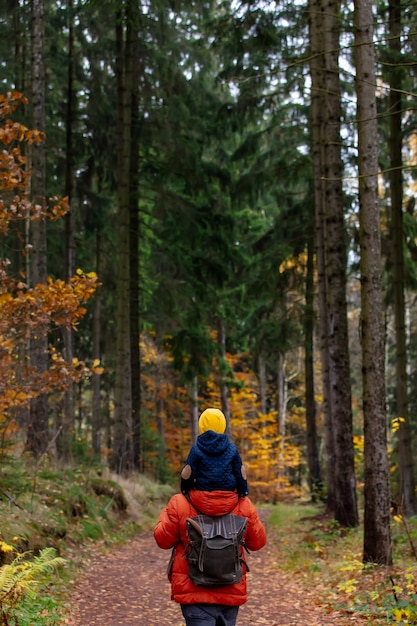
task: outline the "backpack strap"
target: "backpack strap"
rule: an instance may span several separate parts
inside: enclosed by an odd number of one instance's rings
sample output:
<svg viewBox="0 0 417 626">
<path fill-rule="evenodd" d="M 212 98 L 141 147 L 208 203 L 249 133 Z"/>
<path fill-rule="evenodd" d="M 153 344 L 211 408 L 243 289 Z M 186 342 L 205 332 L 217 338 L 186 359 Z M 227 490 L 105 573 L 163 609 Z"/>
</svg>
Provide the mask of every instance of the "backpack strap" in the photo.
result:
<svg viewBox="0 0 417 626">
<path fill-rule="evenodd" d="M 172 574 L 172 570 L 175 554 L 177 546 L 179 542 L 172 547 L 171 552 L 170 558 L 167 567 L 167 575 L 169 580 L 171 581 Z M 196 510 L 197 510 L 191 502 L 188 493 L 188 492 L 183 494 L 187 499 L 191 506 Z M 198 513 L 200 513 L 199 510 Z M 184 552 L 185 554 L 185 549 Z"/>
</svg>

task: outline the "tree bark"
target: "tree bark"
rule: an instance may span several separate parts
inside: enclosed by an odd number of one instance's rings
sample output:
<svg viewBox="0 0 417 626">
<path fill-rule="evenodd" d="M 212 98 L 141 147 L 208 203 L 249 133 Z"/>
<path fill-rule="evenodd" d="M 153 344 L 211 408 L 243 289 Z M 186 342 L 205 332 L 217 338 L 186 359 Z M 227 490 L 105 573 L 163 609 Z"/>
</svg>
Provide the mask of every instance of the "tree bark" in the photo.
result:
<svg viewBox="0 0 417 626">
<path fill-rule="evenodd" d="M 73 199 L 74 195 L 74 161 L 73 128 L 75 117 L 76 100 L 73 81 L 74 63 L 73 0 L 69 0 L 68 5 L 69 24 L 68 29 L 68 61 L 67 94 L 66 137 L 66 192 L 70 208 L 65 217 L 65 278 L 67 282 L 75 273 L 75 232 Z M 63 463 L 69 463 L 71 454 L 71 440 L 74 428 L 74 383 L 69 379 L 67 389 L 64 394 L 64 405 L 62 419 L 62 430 L 57 440 L 57 449 Z M 63 334 L 65 359 L 71 365 L 74 354 L 74 334 L 72 328 L 63 328 Z"/>
<path fill-rule="evenodd" d="M 343 171 L 341 152 L 341 95 L 339 69 L 340 26 L 339 9 L 339 0 L 326 0 L 323 25 L 325 48 L 325 74 L 326 78 L 325 95 L 325 183 L 324 187 L 325 225 L 326 232 L 325 247 L 327 283 L 328 331 L 328 341 L 330 360 L 330 387 L 335 453 L 335 489 L 334 514 L 337 521 L 344 526 L 353 527 L 358 525 L 359 521 L 357 507 L 354 459 L 349 350 L 346 291 L 346 273 L 347 259 L 344 217 L 342 175 Z"/>
<path fill-rule="evenodd" d="M 127 44 L 130 34 L 131 24 L 125 24 L 125 14 L 120 10 L 116 19 L 117 57 L 116 67 L 118 91 L 118 134 L 119 138 L 118 149 L 118 200 L 119 204 L 118 237 L 117 315 L 115 407 L 111 467 L 119 473 L 133 466 L 131 374 L 130 319 L 130 176 L 132 117 L 132 58 L 129 54 L 131 50 Z"/>
<path fill-rule="evenodd" d="M 101 431 L 103 423 L 101 411 L 101 375 L 92 373 L 92 389 L 93 393 L 92 406 L 92 447 L 94 454 L 100 457 L 101 453 Z M 92 346 L 93 352 L 93 357 L 94 361 L 101 361 L 101 296 L 99 292 L 95 294 L 93 313 Z M 101 267 L 101 236 L 98 230 L 96 236 L 96 273 L 100 277 Z"/>
<path fill-rule="evenodd" d="M 139 347 L 140 333 L 139 304 L 139 175 L 139 91 L 140 78 L 139 76 L 138 21 L 139 4 L 132 2 L 129 6 L 132 13 L 128 13 L 128 19 L 131 23 L 130 35 L 127 45 L 130 50 L 128 53 L 132 59 L 132 132 L 130 166 L 129 230 L 130 262 L 129 268 L 130 290 L 130 341 L 131 363 L 132 402 L 133 457 L 133 465 L 139 471 L 142 465 L 141 419 L 140 412 L 140 351 Z"/>
<path fill-rule="evenodd" d="M 286 433 L 286 419 L 288 396 L 288 383 L 286 375 L 286 364 L 284 355 L 280 352 L 278 353 L 277 376 L 277 401 L 278 423 L 278 436 L 283 439 Z"/>
<path fill-rule="evenodd" d="M 45 133 L 45 78 L 44 55 L 44 0 L 32 0 L 31 7 L 31 48 L 33 128 Z M 40 393 L 38 397 L 31 399 L 29 423 L 27 435 L 27 449 L 37 458 L 45 451 L 48 443 L 48 401 L 45 393 Z M 32 223 L 32 252 L 31 275 L 28 279 L 31 286 L 41 283 L 45 283 L 47 278 L 46 221 L 42 219 Z M 45 142 L 32 144 L 32 201 L 45 208 L 46 186 L 46 169 Z M 40 373 L 46 372 L 48 367 L 48 338 L 45 330 L 32 335 L 30 345 L 31 365 Z"/>
<path fill-rule="evenodd" d="M 401 69 L 395 68 L 390 75 L 389 109 L 390 113 L 390 178 L 392 261 L 394 313 L 395 321 L 397 410 L 396 415 L 400 418 L 398 433 L 398 460 L 400 475 L 400 508 L 407 517 L 416 515 L 416 505 L 414 473 L 408 403 L 407 359 L 405 317 L 404 274 L 403 196 L 402 167 L 402 74 Z M 401 4 L 399 0 L 389 0 L 389 50 L 394 54 L 401 55 Z"/>
<path fill-rule="evenodd" d="M 324 158 L 325 122 L 324 118 L 325 106 L 325 75 L 323 38 L 322 33 L 324 8 L 321 0 L 309 0 L 310 58 L 310 71 L 312 83 L 311 106 L 311 127 L 314 182 L 315 237 L 318 289 L 318 325 L 322 375 L 322 386 L 326 460 L 326 501 L 328 510 L 334 513 L 335 509 L 335 452 L 330 384 L 330 361 L 328 337 L 328 310 L 327 306 L 328 296 L 325 250 L 326 231 L 325 227 L 324 184 L 323 176 L 324 168 Z"/>
<path fill-rule="evenodd" d="M 226 430 L 227 434 L 231 437 L 231 420 L 229 404 L 228 389 L 224 373 L 227 365 L 226 344 L 226 334 L 224 320 L 223 318 L 218 318 L 218 342 L 220 355 L 219 356 L 219 376 L 221 404 L 221 409 L 225 416 L 227 425 Z"/>
<path fill-rule="evenodd" d="M 13 34 L 14 60 L 13 66 L 8 73 L 18 92 L 25 94 L 29 90 L 29 86 L 27 85 L 29 73 L 28 69 L 29 51 L 29 43 L 27 35 L 27 28 L 28 20 L 27 13 L 30 9 L 28 4 L 24 7 L 21 6 L 20 0 L 13 0 L 12 17 L 13 26 L 12 30 Z M 14 229 L 15 234 L 14 241 L 13 267 L 15 276 L 22 272 L 26 272 L 26 262 L 22 249 L 22 243 L 26 238 L 26 221 L 15 224 Z M 24 145 L 21 145 L 22 153 L 26 151 Z M 22 408 L 21 415 L 24 411 Z"/>
<path fill-rule="evenodd" d="M 198 424 L 199 417 L 198 392 L 198 380 L 197 375 L 193 381 L 192 387 L 191 400 L 191 440 L 192 444 L 195 444 L 199 433 Z"/>
<path fill-rule="evenodd" d="M 306 399 L 306 423 L 307 439 L 306 443 L 307 453 L 308 479 L 312 502 L 322 497 L 323 488 L 319 454 L 319 449 L 317 437 L 315 392 L 314 377 L 314 350 L 313 346 L 314 336 L 314 244 L 313 239 L 311 236 L 308 241 L 307 256 L 306 290 L 305 301 L 305 320 L 304 324 L 305 332 L 305 377 Z"/>
<path fill-rule="evenodd" d="M 260 394 L 260 402 L 261 412 L 264 417 L 267 413 L 267 389 L 266 366 L 265 360 L 262 355 L 263 354 L 259 354 L 257 359 L 258 367 L 258 371 Z M 265 428 L 265 420 L 263 416 L 261 424 L 262 428 Z"/>
<path fill-rule="evenodd" d="M 340 83 L 338 61 L 339 37 L 339 4 L 337 0 L 311 0 L 309 5 L 311 53 L 310 69 L 312 80 L 312 118 L 311 122 L 315 187 L 314 191 L 316 226 L 316 240 L 319 298 L 320 346 L 322 363 L 323 405 L 325 420 L 327 487 L 327 505 L 337 521 L 345 526 L 353 527 L 358 524 L 354 462 L 353 437 L 346 293 L 346 250 L 343 208 L 342 173 L 340 127 L 341 120 Z"/>
<path fill-rule="evenodd" d="M 378 200 L 378 165 L 375 57 L 373 38 L 372 0 L 355 0 L 354 7 L 358 141 L 358 155 L 360 222 L 361 321 L 363 393 L 365 500 L 363 561 L 389 565 L 392 561 L 390 520 L 389 466 L 387 453 L 384 354 L 384 324 L 382 294 L 381 242 Z"/>
</svg>

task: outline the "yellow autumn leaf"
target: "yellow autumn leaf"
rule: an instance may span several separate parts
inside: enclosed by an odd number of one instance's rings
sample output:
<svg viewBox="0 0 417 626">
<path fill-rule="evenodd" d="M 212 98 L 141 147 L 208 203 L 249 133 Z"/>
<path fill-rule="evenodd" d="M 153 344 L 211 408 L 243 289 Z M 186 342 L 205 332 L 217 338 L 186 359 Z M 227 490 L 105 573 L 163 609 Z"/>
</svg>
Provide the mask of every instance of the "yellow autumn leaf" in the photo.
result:
<svg viewBox="0 0 417 626">
<path fill-rule="evenodd" d="M 2 541 L 0 541 L 0 551 L 4 553 L 9 553 L 14 551 L 14 548 L 8 544 Z"/>
<path fill-rule="evenodd" d="M 338 589 L 347 593 L 351 593 L 357 589 L 358 580 L 353 579 L 349 579 L 349 580 L 343 582 L 338 585 Z"/>
<path fill-rule="evenodd" d="M 398 431 L 402 423 L 405 423 L 405 418 L 401 417 L 397 417 L 392 419 L 391 426 L 392 430 L 394 433 Z"/>
<path fill-rule="evenodd" d="M 399 608 L 395 608 L 393 611 L 393 616 L 395 621 L 397 622 L 401 622 L 406 618 L 407 618 L 406 612 L 403 609 Z"/>
</svg>

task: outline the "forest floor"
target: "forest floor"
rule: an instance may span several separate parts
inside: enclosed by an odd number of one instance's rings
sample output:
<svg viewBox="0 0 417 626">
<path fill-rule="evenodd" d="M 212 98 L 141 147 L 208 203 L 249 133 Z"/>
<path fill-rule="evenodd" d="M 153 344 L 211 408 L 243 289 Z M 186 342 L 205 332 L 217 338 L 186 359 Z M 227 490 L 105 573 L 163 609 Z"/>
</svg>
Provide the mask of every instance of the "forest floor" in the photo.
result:
<svg viewBox="0 0 417 626">
<path fill-rule="evenodd" d="M 94 554 L 85 565 L 83 572 L 76 582 L 70 600 L 71 612 L 63 622 L 69 626 L 150 626 L 185 626 L 179 605 L 170 600 L 170 587 L 166 575 L 166 568 L 170 553 L 157 547 L 151 532 L 147 531 L 138 535 L 116 550 L 106 554 Z M 275 626 L 302 626 L 368 624 L 367 620 L 360 616 L 334 610 L 321 600 L 319 588 L 308 587 L 290 573 L 280 569 L 279 558 L 279 543 L 269 540 L 266 547 L 249 555 L 250 570 L 248 577 L 249 600 L 239 609 L 238 626 L 264 625 Z"/>
</svg>

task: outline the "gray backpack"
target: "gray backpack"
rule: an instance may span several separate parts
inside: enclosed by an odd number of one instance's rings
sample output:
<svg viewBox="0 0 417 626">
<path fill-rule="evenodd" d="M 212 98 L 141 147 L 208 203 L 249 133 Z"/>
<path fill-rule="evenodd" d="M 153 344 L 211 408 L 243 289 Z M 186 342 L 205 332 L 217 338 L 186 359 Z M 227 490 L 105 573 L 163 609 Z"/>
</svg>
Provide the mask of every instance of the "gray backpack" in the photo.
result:
<svg viewBox="0 0 417 626">
<path fill-rule="evenodd" d="M 187 518 L 186 523 L 188 542 L 185 551 L 185 557 L 188 563 L 188 571 L 190 579 L 197 585 L 204 586 L 218 586 L 234 584 L 242 581 L 243 567 L 250 571 L 242 556 L 241 546 L 247 550 L 243 537 L 247 527 L 248 519 L 230 513 L 222 516 L 209 516 L 201 514 L 192 518 Z"/>
</svg>

